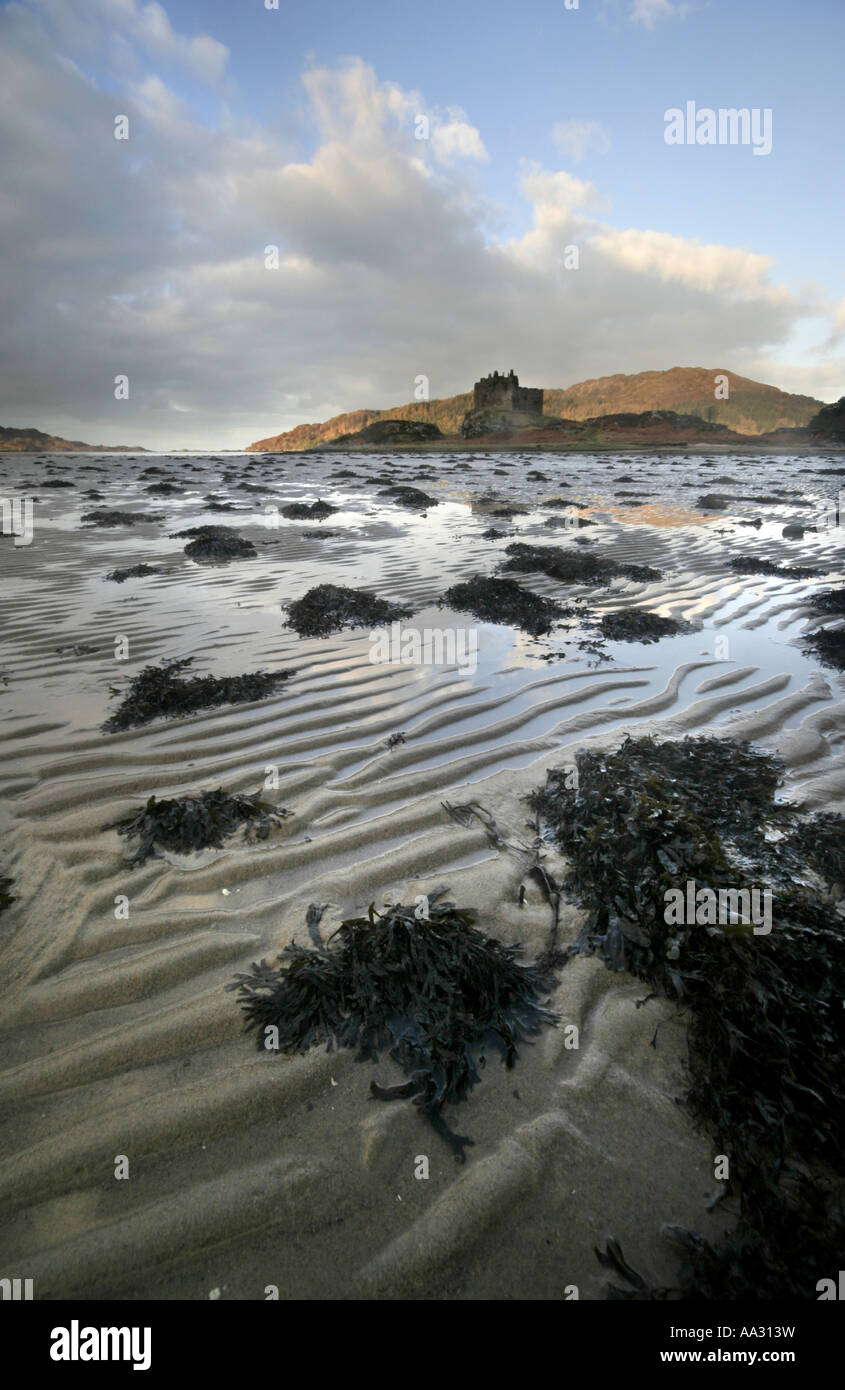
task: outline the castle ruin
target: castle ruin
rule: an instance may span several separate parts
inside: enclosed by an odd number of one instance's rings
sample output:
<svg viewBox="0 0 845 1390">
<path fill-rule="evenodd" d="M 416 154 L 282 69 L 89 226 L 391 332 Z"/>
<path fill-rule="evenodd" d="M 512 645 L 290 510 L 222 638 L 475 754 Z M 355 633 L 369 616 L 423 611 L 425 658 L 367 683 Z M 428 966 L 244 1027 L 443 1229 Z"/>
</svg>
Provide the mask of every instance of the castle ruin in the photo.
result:
<svg viewBox="0 0 845 1390">
<path fill-rule="evenodd" d="M 543 415 L 543 390 L 539 388 L 528 388 L 520 387 L 518 378 L 511 369 L 506 376 L 496 371 L 474 384 L 474 403 L 473 407 L 474 411 L 495 410 Z"/>
</svg>

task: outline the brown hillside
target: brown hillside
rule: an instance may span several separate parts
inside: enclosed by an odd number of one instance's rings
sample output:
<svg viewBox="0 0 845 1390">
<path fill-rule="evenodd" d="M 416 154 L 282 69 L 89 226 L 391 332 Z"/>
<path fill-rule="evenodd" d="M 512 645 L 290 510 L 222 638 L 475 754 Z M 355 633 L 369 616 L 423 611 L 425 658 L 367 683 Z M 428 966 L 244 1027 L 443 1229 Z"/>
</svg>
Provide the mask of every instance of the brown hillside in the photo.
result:
<svg viewBox="0 0 845 1390">
<path fill-rule="evenodd" d="M 792 394 L 720 369 L 674 368 L 665 371 L 611 376 L 585 381 L 564 389 L 545 389 L 544 414 L 581 421 L 604 415 L 670 410 L 682 415 L 693 415 L 746 435 L 762 435 L 780 428 L 804 427 L 823 404 L 811 397 Z M 340 415 L 325 422 L 305 424 L 247 446 L 252 451 L 278 452 L 305 449 L 357 432 L 376 421 L 400 418 L 435 423 L 444 435 L 457 435 L 465 413 L 473 406 L 471 392 L 431 402 L 414 402 L 381 410 L 360 410 Z M 724 374 L 729 378 L 729 399 L 715 399 L 715 377 Z"/>
</svg>

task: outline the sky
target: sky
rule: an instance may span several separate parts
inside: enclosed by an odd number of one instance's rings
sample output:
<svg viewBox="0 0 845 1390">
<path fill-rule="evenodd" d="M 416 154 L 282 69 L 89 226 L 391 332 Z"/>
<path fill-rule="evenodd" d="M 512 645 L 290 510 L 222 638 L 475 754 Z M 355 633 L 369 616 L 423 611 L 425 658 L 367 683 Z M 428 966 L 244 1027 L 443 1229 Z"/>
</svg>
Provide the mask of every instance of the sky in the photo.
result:
<svg viewBox="0 0 845 1390">
<path fill-rule="evenodd" d="M 829 401 L 845 394 L 845 287 L 841 100 L 844 0 L 492 0 L 307 0 L 18 0 L 0 4 L 0 422 L 89 441 L 161 448 L 231 448 L 351 409 L 394 406 L 413 399 L 422 377 L 433 399 L 465 391 L 487 371 L 515 369 L 524 385 L 561 388 L 591 377 L 683 366 L 724 369 Z M 759 118 L 749 143 L 706 142 L 708 111 L 744 107 Z M 687 117 L 691 102 L 701 140 L 668 143 L 675 110 Z"/>
</svg>

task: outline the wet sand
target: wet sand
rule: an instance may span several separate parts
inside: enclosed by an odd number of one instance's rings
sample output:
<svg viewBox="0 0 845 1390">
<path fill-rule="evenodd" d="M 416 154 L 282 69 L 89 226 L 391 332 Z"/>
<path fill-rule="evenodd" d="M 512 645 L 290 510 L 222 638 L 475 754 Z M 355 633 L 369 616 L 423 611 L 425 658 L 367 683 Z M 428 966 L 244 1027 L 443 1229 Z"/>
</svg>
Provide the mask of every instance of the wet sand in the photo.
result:
<svg viewBox="0 0 845 1390">
<path fill-rule="evenodd" d="M 608 1277 L 593 1253 L 611 1235 L 649 1281 L 671 1286 L 678 1263 L 660 1228 L 668 1221 L 714 1237 L 732 1218 L 725 1206 L 712 1212 L 714 1142 L 676 1102 L 685 1093 L 685 1016 L 636 981 L 580 956 L 564 967 L 551 1007 L 581 1031 L 578 1051 L 566 1048 L 564 1029 L 546 1030 L 508 1072 L 491 1059 L 471 1098 L 448 1118 L 475 1141 L 463 1168 L 409 1102 L 371 1102 L 368 1083 L 402 1079 L 393 1063 L 359 1064 L 346 1052 L 289 1058 L 257 1053 L 225 984 L 251 963 L 307 939 L 306 907 L 325 902 L 324 936 L 345 917 L 447 885 L 456 904 L 478 907 L 480 929 L 539 954 L 548 938 L 549 910 L 518 848 L 496 849 L 480 825 L 464 829 L 446 816 L 441 802 L 480 801 L 511 845 L 530 844 L 525 796 L 577 749 L 651 731 L 665 738 L 705 732 L 752 739 L 787 762 L 785 795 L 810 809 L 845 809 L 845 680 L 801 651 L 808 595 L 843 579 L 842 530 L 781 537 L 788 521 L 808 521 L 839 488 L 837 455 L 502 455 L 471 456 L 157 456 L 0 459 L 0 492 L 38 496 L 32 545 L 2 537 L 0 875 L 14 875 L 16 903 L 0 917 L 0 1108 L 0 1246 L 4 1270 L 35 1280 L 36 1297 L 264 1298 L 270 1285 L 284 1298 L 561 1298 L 573 1284 L 582 1298 L 603 1298 Z M 573 546 L 575 534 L 620 562 L 657 566 L 662 580 L 571 590 L 538 573 L 513 576 L 547 598 L 584 598 L 597 615 L 627 603 L 691 622 L 697 630 L 652 644 L 609 643 L 600 657 L 579 649 L 577 629 L 538 639 L 435 607 L 449 585 L 495 568 L 510 540 Z M 103 826 L 157 798 L 217 787 L 254 793 L 274 768 L 279 786 L 266 794 L 294 814 L 264 842 L 126 866 L 126 843 Z M 284 624 L 282 606 L 318 583 L 349 584 L 416 608 L 409 627 L 474 627 L 480 647 L 477 671 L 371 663 L 368 631 L 302 640 Z M 268 699 L 107 735 L 99 729 L 128 678 L 153 660 L 191 656 L 198 674 L 291 668 L 295 676 Z M 229 525 L 256 543 L 257 557 L 213 569 L 193 563 L 170 533 L 201 524 Z M 817 581 L 737 575 L 726 562 L 740 552 L 829 570 Z M 375 473 L 426 489 L 440 504 L 421 515 L 378 495 Z M 165 515 L 132 529 L 80 527 L 79 514 L 102 505 Z M 595 524 L 574 533 L 551 527 L 545 499 L 565 495 Z M 340 509 L 320 525 L 282 520 L 272 509 L 321 497 Z M 185 487 L 178 497 L 147 495 L 149 467 Z M 777 502 L 732 501 L 722 512 L 699 511 L 695 499 L 708 492 Z M 116 585 L 106 572 L 144 562 L 162 572 Z M 584 917 L 571 903 L 561 911 L 561 937 L 573 940 Z M 509 501 L 529 509 L 509 520 L 490 515 Z M 209 492 L 244 510 L 208 511 Z M 71 479 L 74 490 L 39 487 L 49 476 Z M 129 1158 L 129 1179 L 114 1178 L 117 1155 Z M 429 1179 L 414 1177 L 419 1155 L 429 1157 Z M 497 542 L 480 538 L 492 524 L 509 533 Z"/>
</svg>

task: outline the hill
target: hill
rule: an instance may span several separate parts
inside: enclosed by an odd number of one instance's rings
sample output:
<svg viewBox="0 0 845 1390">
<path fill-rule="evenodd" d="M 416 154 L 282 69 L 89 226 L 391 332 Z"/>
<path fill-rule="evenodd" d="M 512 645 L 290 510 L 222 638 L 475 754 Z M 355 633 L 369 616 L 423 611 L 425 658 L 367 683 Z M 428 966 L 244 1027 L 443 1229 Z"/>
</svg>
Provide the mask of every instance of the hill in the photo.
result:
<svg viewBox="0 0 845 1390">
<path fill-rule="evenodd" d="M 114 451 L 147 452 L 140 446 L 119 445 L 115 446 L 92 445 L 79 441 L 72 441 L 47 434 L 34 428 L 0 427 L 0 452 L 19 452 L 32 453 L 49 452 L 92 451 L 101 452 Z"/>
<path fill-rule="evenodd" d="M 722 369 L 673 368 L 666 371 L 611 376 L 585 381 L 564 390 L 551 389 L 545 392 L 545 412 L 577 420 L 592 418 L 604 415 L 667 410 L 721 424 L 743 435 L 765 434 L 780 428 L 800 428 L 806 426 L 822 404 L 811 397 L 784 392 L 773 386 L 757 382 Z M 715 400 L 715 381 L 717 376 L 727 376 L 729 385 L 729 399 Z"/>
<path fill-rule="evenodd" d="M 780 428 L 804 428 L 823 404 L 813 398 L 784 392 L 777 388 L 717 369 L 675 368 L 666 371 L 610 376 L 582 382 L 565 389 L 545 389 L 544 415 L 579 421 L 608 415 L 637 414 L 658 410 L 698 417 L 745 435 L 763 435 Z M 429 422 L 446 435 L 458 436 L 464 416 L 473 406 L 472 392 L 453 397 L 396 406 L 385 410 L 364 409 L 340 415 L 321 423 L 305 424 L 247 446 L 250 451 L 279 452 L 305 449 L 337 439 L 340 435 L 355 434 L 378 421 L 397 418 Z M 729 400 L 715 400 L 715 377 L 728 376 Z"/>
</svg>

